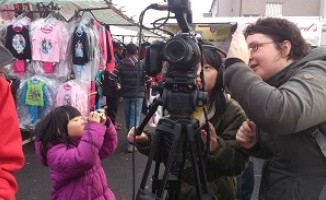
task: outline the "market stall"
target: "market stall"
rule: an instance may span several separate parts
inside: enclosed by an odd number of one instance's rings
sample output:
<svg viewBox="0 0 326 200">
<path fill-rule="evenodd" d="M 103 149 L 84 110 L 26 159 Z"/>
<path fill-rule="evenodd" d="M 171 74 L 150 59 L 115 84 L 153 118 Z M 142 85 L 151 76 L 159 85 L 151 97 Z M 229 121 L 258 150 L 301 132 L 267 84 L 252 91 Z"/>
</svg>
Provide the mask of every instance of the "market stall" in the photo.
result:
<svg viewBox="0 0 326 200">
<path fill-rule="evenodd" d="M 110 2 L 101 0 L 85 1 L 25 1 L 8 0 L 0 2 L 0 27 L 2 43 L 12 52 L 16 59 L 8 68 L 9 77 L 20 82 L 15 94 L 18 114 L 20 119 L 20 125 L 23 130 L 32 130 L 39 119 L 55 107 L 68 104 L 77 107 L 85 117 L 90 110 L 98 109 L 103 105 L 103 89 L 101 83 L 101 78 L 104 71 L 111 71 L 115 68 L 112 40 L 127 37 L 138 37 L 137 25 L 113 6 Z M 143 37 L 160 37 L 146 29 L 143 33 Z"/>
</svg>

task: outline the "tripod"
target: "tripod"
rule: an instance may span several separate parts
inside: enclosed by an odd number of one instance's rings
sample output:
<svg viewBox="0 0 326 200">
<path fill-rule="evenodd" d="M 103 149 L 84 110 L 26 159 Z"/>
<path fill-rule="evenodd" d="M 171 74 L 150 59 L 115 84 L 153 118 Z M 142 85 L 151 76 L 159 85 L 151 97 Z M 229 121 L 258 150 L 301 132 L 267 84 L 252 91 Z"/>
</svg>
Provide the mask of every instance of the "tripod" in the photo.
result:
<svg viewBox="0 0 326 200">
<path fill-rule="evenodd" d="M 160 119 L 156 128 L 156 134 L 154 138 L 139 190 L 136 199 L 139 200 L 155 200 L 163 198 L 164 190 L 167 190 L 169 199 L 177 200 L 179 196 L 182 179 L 187 155 L 190 155 L 190 161 L 193 172 L 195 178 L 197 199 L 202 200 L 212 200 L 216 198 L 208 193 L 207 184 L 207 177 L 205 167 L 203 161 L 201 148 L 200 137 L 196 130 L 198 130 L 199 125 L 197 120 L 189 118 L 165 117 Z M 150 111 L 136 131 L 139 134 L 155 111 L 160 104 L 158 101 L 154 101 L 153 105 L 150 109 Z M 152 189 L 151 193 L 145 191 L 145 187 L 153 160 L 156 162 L 153 178 Z M 162 162 L 165 164 L 165 168 L 162 179 L 159 178 L 160 170 L 160 164 Z"/>
</svg>

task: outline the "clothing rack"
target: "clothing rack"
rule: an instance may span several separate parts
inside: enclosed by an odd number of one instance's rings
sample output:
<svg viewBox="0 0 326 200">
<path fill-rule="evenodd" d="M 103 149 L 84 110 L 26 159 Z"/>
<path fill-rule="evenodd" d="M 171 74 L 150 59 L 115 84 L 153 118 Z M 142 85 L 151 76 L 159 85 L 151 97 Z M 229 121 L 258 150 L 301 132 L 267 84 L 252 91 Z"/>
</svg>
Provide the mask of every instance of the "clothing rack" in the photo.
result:
<svg viewBox="0 0 326 200">
<path fill-rule="evenodd" d="M 54 12 L 58 12 L 61 10 L 49 10 L 49 9 L 41 11 L 37 10 L 26 10 L 8 9 L 0 9 L 0 12 L 9 12 L 24 13 L 30 14 L 37 13 L 42 13 L 49 14 Z M 101 23 L 101 21 L 97 19 L 92 11 L 96 10 L 100 10 L 113 9 L 113 7 L 109 5 L 109 6 L 98 8 L 92 8 L 78 9 L 76 12 L 75 16 L 83 16 L 85 12 L 86 13 L 89 12 L 95 20 Z M 119 23 L 115 24 L 109 24 L 107 25 L 118 26 L 139 26 L 136 24 L 132 24 L 134 23 L 128 24 L 122 24 Z M 103 23 L 101 24 L 105 25 L 107 24 Z"/>
<path fill-rule="evenodd" d="M 9 9 L 0 9 L 0 12 L 19 12 L 23 14 L 24 13 L 49 13 L 57 11 L 60 11 L 58 10 L 46 10 L 42 11 L 36 10 L 25 10 Z"/>
<path fill-rule="evenodd" d="M 43 14 L 47 15 L 54 12 L 58 12 L 60 10 L 47 10 L 49 9 L 41 11 L 39 10 L 26 10 L 10 9 L 0 9 L 0 12 L 13 12 L 19 15 L 16 17 L 19 19 L 25 16 L 27 16 L 32 19 L 34 18 L 33 14 L 36 13 Z"/>
</svg>

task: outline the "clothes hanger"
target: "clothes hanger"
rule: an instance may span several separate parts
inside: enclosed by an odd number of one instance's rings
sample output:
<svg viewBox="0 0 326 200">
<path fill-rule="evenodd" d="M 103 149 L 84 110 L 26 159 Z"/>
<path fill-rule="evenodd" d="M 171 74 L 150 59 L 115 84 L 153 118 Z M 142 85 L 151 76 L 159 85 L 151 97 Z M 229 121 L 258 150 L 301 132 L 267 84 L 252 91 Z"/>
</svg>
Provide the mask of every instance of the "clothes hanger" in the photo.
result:
<svg viewBox="0 0 326 200">
<path fill-rule="evenodd" d="M 32 83 L 35 84 L 41 81 L 35 77 L 32 77 L 31 80 Z"/>
<path fill-rule="evenodd" d="M 27 17 L 30 12 L 29 10 L 24 10 L 21 14 L 16 17 L 16 21 L 12 24 L 14 29 L 18 30 L 16 31 L 21 31 L 24 26 L 23 22 L 21 21 L 23 21 L 25 17 Z"/>
</svg>

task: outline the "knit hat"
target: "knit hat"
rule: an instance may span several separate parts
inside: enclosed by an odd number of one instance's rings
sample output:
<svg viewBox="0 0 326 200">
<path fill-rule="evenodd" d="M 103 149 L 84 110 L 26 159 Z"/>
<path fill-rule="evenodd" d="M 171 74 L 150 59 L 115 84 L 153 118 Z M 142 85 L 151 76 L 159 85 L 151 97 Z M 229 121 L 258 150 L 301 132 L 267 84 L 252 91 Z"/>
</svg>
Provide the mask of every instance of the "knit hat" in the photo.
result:
<svg viewBox="0 0 326 200">
<path fill-rule="evenodd" d="M 0 67 L 3 67 L 7 65 L 8 64 L 9 64 L 15 60 L 15 59 L 12 54 L 11 54 L 9 50 L 2 46 L 0 46 Z"/>
</svg>

